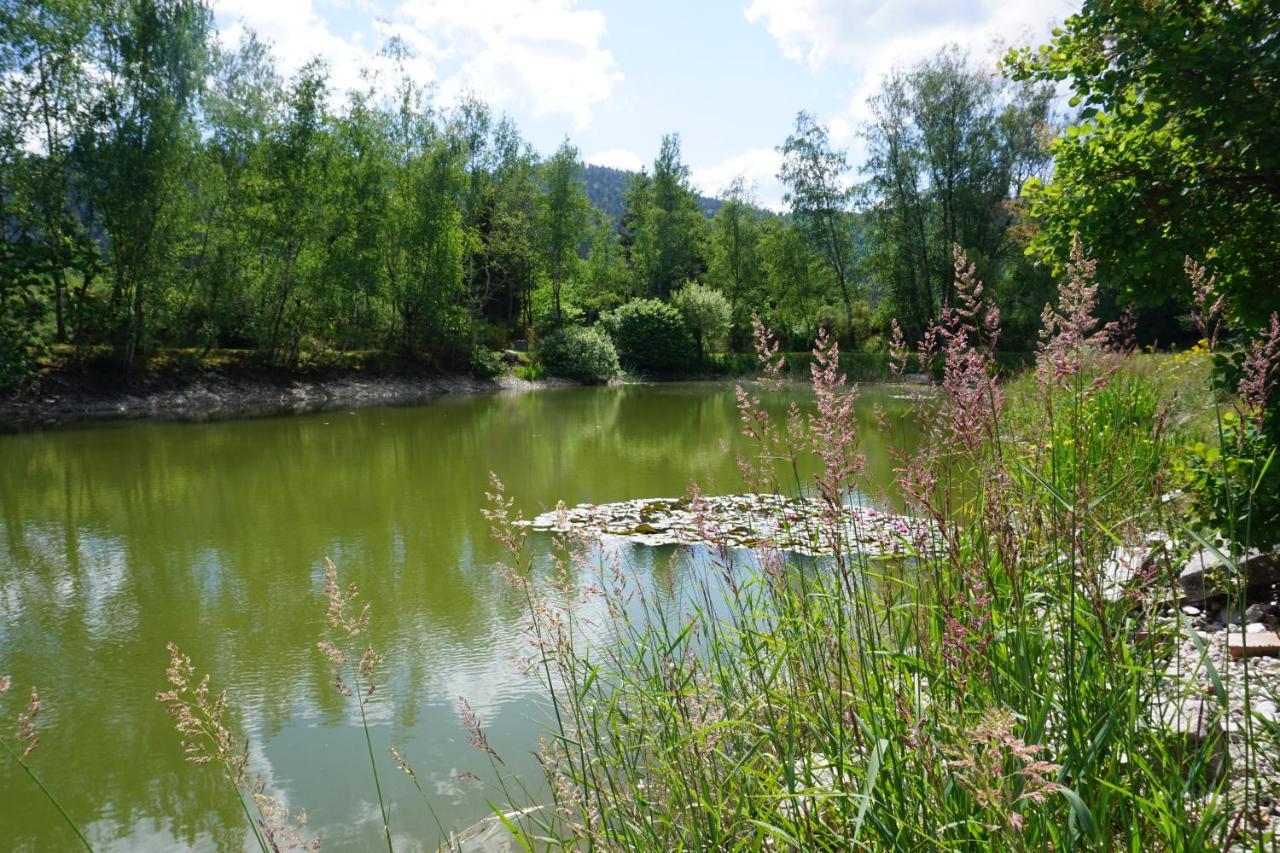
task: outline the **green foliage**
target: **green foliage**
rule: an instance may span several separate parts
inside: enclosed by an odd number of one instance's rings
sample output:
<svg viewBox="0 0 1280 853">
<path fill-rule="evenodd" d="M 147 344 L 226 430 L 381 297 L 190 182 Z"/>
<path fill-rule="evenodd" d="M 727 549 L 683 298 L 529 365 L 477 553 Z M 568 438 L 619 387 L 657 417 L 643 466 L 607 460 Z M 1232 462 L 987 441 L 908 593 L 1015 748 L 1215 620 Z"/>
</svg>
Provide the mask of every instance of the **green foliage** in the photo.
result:
<svg viewBox="0 0 1280 853">
<path fill-rule="evenodd" d="M 524 365 L 520 365 L 515 368 L 514 372 L 517 377 L 523 380 L 532 382 L 540 380 L 546 374 L 546 370 L 542 364 L 538 363 L 532 363 Z"/>
<path fill-rule="evenodd" d="M 548 374 L 587 382 L 605 382 L 617 376 L 620 371 L 618 355 L 609 336 L 599 329 L 573 326 L 557 330 L 541 341 L 538 350 L 539 361 Z"/>
<path fill-rule="evenodd" d="M 707 250 L 707 283 L 724 294 L 729 303 L 732 324 L 740 333 L 738 342 L 745 347 L 750 335 L 750 307 L 759 305 L 766 300 L 767 288 L 764 267 L 762 263 L 763 212 L 754 206 L 754 200 L 743 178 L 738 178 L 731 183 L 722 200 L 722 205 L 711 222 Z"/>
<path fill-rule="evenodd" d="M 679 311 L 670 305 L 655 299 L 640 299 L 629 302 L 602 318 L 602 322 L 614 343 L 622 366 L 643 374 L 661 374 L 687 371 L 693 367 L 695 356 L 694 341 Z"/>
<path fill-rule="evenodd" d="M 643 172 L 635 177 L 625 196 L 626 206 L 622 224 L 628 238 L 630 260 L 641 289 L 656 297 L 667 297 L 680 282 L 699 277 L 703 269 L 702 244 L 706 227 L 705 219 L 689 181 L 689 168 L 681 160 L 679 135 L 664 135 L 658 157 L 654 161 L 652 178 Z"/>
<path fill-rule="evenodd" d="M 1048 46 L 1011 52 L 1005 64 L 1020 79 L 1071 83 L 1079 121 L 1053 143 L 1054 181 L 1028 185 L 1029 215 L 1037 224 L 1029 250 L 1061 270 L 1076 232 L 1099 265 L 1100 276 L 1122 291 L 1121 300 L 1153 305 L 1188 299 L 1181 271 L 1186 256 L 1209 263 L 1237 316 L 1254 325 L 1274 308 L 1280 261 L 1274 242 L 1280 223 L 1280 97 L 1280 10 L 1268 0 L 1228 3 L 1203 0 L 1179 4 L 1090 0 L 1067 19 Z"/>
<path fill-rule="evenodd" d="M 48 314 L 46 287 L 47 271 L 42 271 L 38 259 L 40 253 L 28 247 L 7 246 L 0 243 L 0 258 L 6 258 L 8 262 L 0 262 L 0 392 L 19 385 L 32 375 L 39 360 L 47 348 L 41 327 Z"/>
<path fill-rule="evenodd" d="M 473 347 L 470 355 L 469 370 L 472 376 L 482 379 L 493 379 L 505 373 L 505 366 L 499 357 L 494 351 L 482 346 Z"/>
<path fill-rule="evenodd" d="M 1182 486 L 1190 494 L 1193 523 L 1203 532 L 1219 535 L 1247 546 L 1268 549 L 1280 544 L 1280 433 L 1280 395 L 1272 394 L 1265 409 L 1254 414 L 1231 409 L 1221 411 L 1217 418 L 1217 435 L 1210 441 L 1198 440 L 1186 445 L 1175 462 L 1174 470 Z M 1220 354 L 1214 355 L 1214 385 L 1224 395 L 1239 387 L 1245 352 L 1237 352 L 1230 356 Z"/>
<path fill-rule="evenodd" d="M 796 225 L 828 266 L 846 311 L 847 331 L 853 331 L 853 271 L 854 253 L 852 224 L 848 212 L 853 193 L 843 180 L 849 169 L 846 152 L 831 148 L 827 127 L 819 124 L 811 113 L 801 111 L 796 118 L 795 130 L 780 148 L 782 164 L 778 177 L 786 188 L 784 199 L 790 206 Z"/>
<path fill-rule="evenodd" d="M 588 222 L 588 204 L 581 175 L 582 170 L 578 150 L 566 140 L 544 168 L 547 191 L 541 200 L 539 222 L 546 272 L 552 288 L 553 322 L 558 326 L 562 321 L 561 290 L 567 279 L 573 276 L 579 263 L 578 247 L 585 235 Z"/>
<path fill-rule="evenodd" d="M 1266 549 L 1280 544 L 1280 466 L 1276 459 L 1276 444 L 1255 422 L 1229 411 L 1222 414 L 1220 441 L 1210 444 L 1200 441 L 1186 445 L 1175 469 L 1184 487 L 1192 496 L 1193 521 L 1199 529 Z"/>
<path fill-rule="evenodd" d="M 729 302 L 720 292 L 692 282 L 682 288 L 673 298 L 672 303 L 682 315 L 685 325 L 694 334 L 699 358 L 703 355 L 706 349 L 716 347 L 729 331 L 732 316 Z"/>
<path fill-rule="evenodd" d="M 1050 161 L 1041 141 L 1048 121 L 1053 92 L 1048 86 L 1012 85 L 978 67 L 958 48 L 950 47 L 906 70 L 889 73 L 870 103 L 872 118 L 868 135 L 871 244 L 869 264 L 877 280 L 886 284 L 896 314 L 909 336 L 916 338 L 954 297 L 953 245 L 962 245 L 988 282 L 1016 275 L 1015 295 L 1028 271 L 1012 231 L 1019 206 L 1013 203 L 1027 178 L 1044 173 Z M 1036 325 L 1048 294 L 1041 291 L 1032 318 Z"/>
<path fill-rule="evenodd" d="M 635 295 L 634 278 L 627 264 L 625 251 L 614 224 L 597 211 L 590 226 L 589 249 L 585 264 L 580 269 L 580 277 L 575 290 L 575 297 L 590 319 L 596 319 L 603 313 L 617 307 L 630 296 Z"/>
</svg>

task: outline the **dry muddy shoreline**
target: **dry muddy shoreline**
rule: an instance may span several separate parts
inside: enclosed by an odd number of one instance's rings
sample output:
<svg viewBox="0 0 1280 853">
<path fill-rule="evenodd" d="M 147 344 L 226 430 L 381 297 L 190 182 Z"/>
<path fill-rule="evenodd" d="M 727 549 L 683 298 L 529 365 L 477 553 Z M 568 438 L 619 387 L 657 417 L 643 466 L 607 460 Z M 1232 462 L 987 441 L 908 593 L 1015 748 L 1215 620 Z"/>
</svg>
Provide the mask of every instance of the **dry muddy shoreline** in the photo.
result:
<svg viewBox="0 0 1280 853">
<path fill-rule="evenodd" d="M 345 372 L 296 375 L 263 371 L 171 376 L 160 379 L 126 382 L 117 377 L 69 374 L 48 374 L 31 387 L 0 395 L 0 433 L 106 421 L 150 418 L 197 421 L 301 413 L 347 408 L 418 403 L 448 395 L 523 391 L 577 384 L 566 380 L 552 379 L 528 381 L 509 375 L 483 380 L 463 374 L 436 374 Z"/>
</svg>

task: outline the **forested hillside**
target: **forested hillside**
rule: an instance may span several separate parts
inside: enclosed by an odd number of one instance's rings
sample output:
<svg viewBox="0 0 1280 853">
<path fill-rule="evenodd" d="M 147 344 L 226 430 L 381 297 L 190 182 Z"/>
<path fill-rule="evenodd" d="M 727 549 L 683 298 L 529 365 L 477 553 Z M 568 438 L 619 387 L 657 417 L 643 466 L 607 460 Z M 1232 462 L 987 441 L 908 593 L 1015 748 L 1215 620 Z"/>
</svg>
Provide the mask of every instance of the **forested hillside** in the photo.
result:
<svg viewBox="0 0 1280 853">
<path fill-rule="evenodd" d="M 628 186 L 635 176 L 634 172 L 588 163 L 583 165 L 583 174 L 588 198 L 593 207 L 619 221 L 625 212 L 625 196 Z M 700 207 L 708 218 L 713 217 L 721 205 L 720 200 L 698 195 L 697 200 Z"/>
</svg>

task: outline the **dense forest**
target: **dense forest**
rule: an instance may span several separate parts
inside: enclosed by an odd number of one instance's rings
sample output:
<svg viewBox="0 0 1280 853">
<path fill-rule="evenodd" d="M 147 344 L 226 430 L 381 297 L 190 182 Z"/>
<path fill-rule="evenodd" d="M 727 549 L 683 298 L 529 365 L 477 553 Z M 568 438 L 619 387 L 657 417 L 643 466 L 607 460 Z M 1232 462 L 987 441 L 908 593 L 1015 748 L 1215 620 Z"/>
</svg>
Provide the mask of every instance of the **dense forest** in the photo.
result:
<svg viewBox="0 0 1280 853">
<path fill-rule="evenodd" d="M 476 99 L 441 105 L 409 77 L 369 80 L 361 91 L 336 92 L 320 59 L 282 80 L 267 45 L 249 33 L 233 51 L 218 45 L 209 7 L 200 0 L 53 0 L 0 7 L 0 386 L 21 383 L 53 352 L 108 360 L 126 372 L 165 347 L 248 349 L 264 363 L 289 367 L 316 351 L 379 350 L 451 369 L 489 370 L 489 352 L 517 338 L 539 340 L 559 328 L 597 324 L 617 333 L 619 309 L 661 317 L 669 302 L 700 347 L 745 347 L 753 311 L 781 333 L 788 348 L 805 348 L 823 326 L 854 350 L 883 351 L 893 315 L 914 338 L 938 318 L 953 292 L 952 245 L 964 247 L 1004 312 L 1006 349 L 1031 350 L 1042 309 L 1077 233 L 1100 263 L 1103 311 L 1114 317 L 1133 304 L 1149 343 L 1195 338 L 1179 320 L 1191 292 L 1181 270 L 1186 256 L 1208 263 L 1241 320 L 1256 319 L 1276 294 L 1280 187 L 1276 15 L 1265 3 L 1201 2 L 1169 15 L 1139 3 L 1110 4 L 1074 17 L 1047 48 L 1011 52 L 996 70 L 953 48 L 885 78 L 870 105 L 867 163 L 851 164 L 816 117 L 803 111 L 780 146 L 786 213 L 763 212 L 741 179 L 712 204 L 696 194 L 675 133 L 665 137 L 650 167 L 634 175 L 584 165 L 571 141 L 540 157 L 510 121 Z M 1074 93 L 1066 116 L 1054 91 L 1066 79 Z M 403 66 L 407 48 L 393 40 L 383 51 Z"/>
</svg>

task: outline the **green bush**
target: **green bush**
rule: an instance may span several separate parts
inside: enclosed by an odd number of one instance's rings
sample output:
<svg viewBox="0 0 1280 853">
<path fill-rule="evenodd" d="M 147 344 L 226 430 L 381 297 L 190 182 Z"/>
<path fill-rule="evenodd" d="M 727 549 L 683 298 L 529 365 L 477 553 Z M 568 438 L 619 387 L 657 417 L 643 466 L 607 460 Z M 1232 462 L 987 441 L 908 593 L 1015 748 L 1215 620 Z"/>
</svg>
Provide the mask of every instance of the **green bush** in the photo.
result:
<svg viewBox="0 0 1280 853">
<path fill-rule="evenodd" d="M 39 331 L 40 324 L 48 311 L 40 290 L 40 280 L 26 269 L 14 269 L 14 265 L 0 270 L 0 391 L 19 386 L 34 373 L 39 360 L 46 352 L 45 342 Z"/>
<path fill-rule="evenodd" d="M 688 371 L 693 367 L 696 357 L 694 340 L 679 311 L 670 305 L 655 299 L 642 299 L 629 302 L 603 317 L 602 321 L 616 348 L 621 364 L 625 367 L 643 374 L 658 374 Z"/>
<path fill-rule="evenodd" d="M 474 377 L 482 379 L 490 379 L 501 375 L 505 370 L 505 366 L 494 352 L 483 346 L 479 346 L 472 350 L 470 361 L 470 372 Z"/>
<path fill-rule="evenodd" d="M 539 356 L 542 365 L 550 375 L 574 379 L 586 382 L 604 382 L 616 376 L 620 370 L 618 355 L 610 338 L 599 329 L 570 326 L 552 333 L 543 340 L 539 347 Z"/>
<path fill-rule="evenodd" d="M 1204 532 L 1216 533 L 1250 547 L 1268 549 L 1280 544 L 1280 428 L 1280 395 L 1272 394 L 1265 409 L 1253 413 L 1228 409 L 1219 413 L 1217 419 L 1218 440 L 1193 442 L 1183 448 L 1183 455 L 1175 461 L 1175 470 L 1192 499 L 1190 508 L 1193 522 Z M 1214 387 L 1226 394 L 1239 388 L 1243 371 L 1244 352 L 1237 352 L 1229 356 L 1219 354 L 1214 357 Z"/>
<path fill-rule="evenodd" d="M 703 355 L 707 350 L 716 348 L 729 331 L 731 318 L 731 310 L 728 300 L 718 291 L 692 282 L 679 291 L 673 298 L 672 303 L 681 313 L 687 327 L 694 335 L 699 355 Z"/>
</svg>

